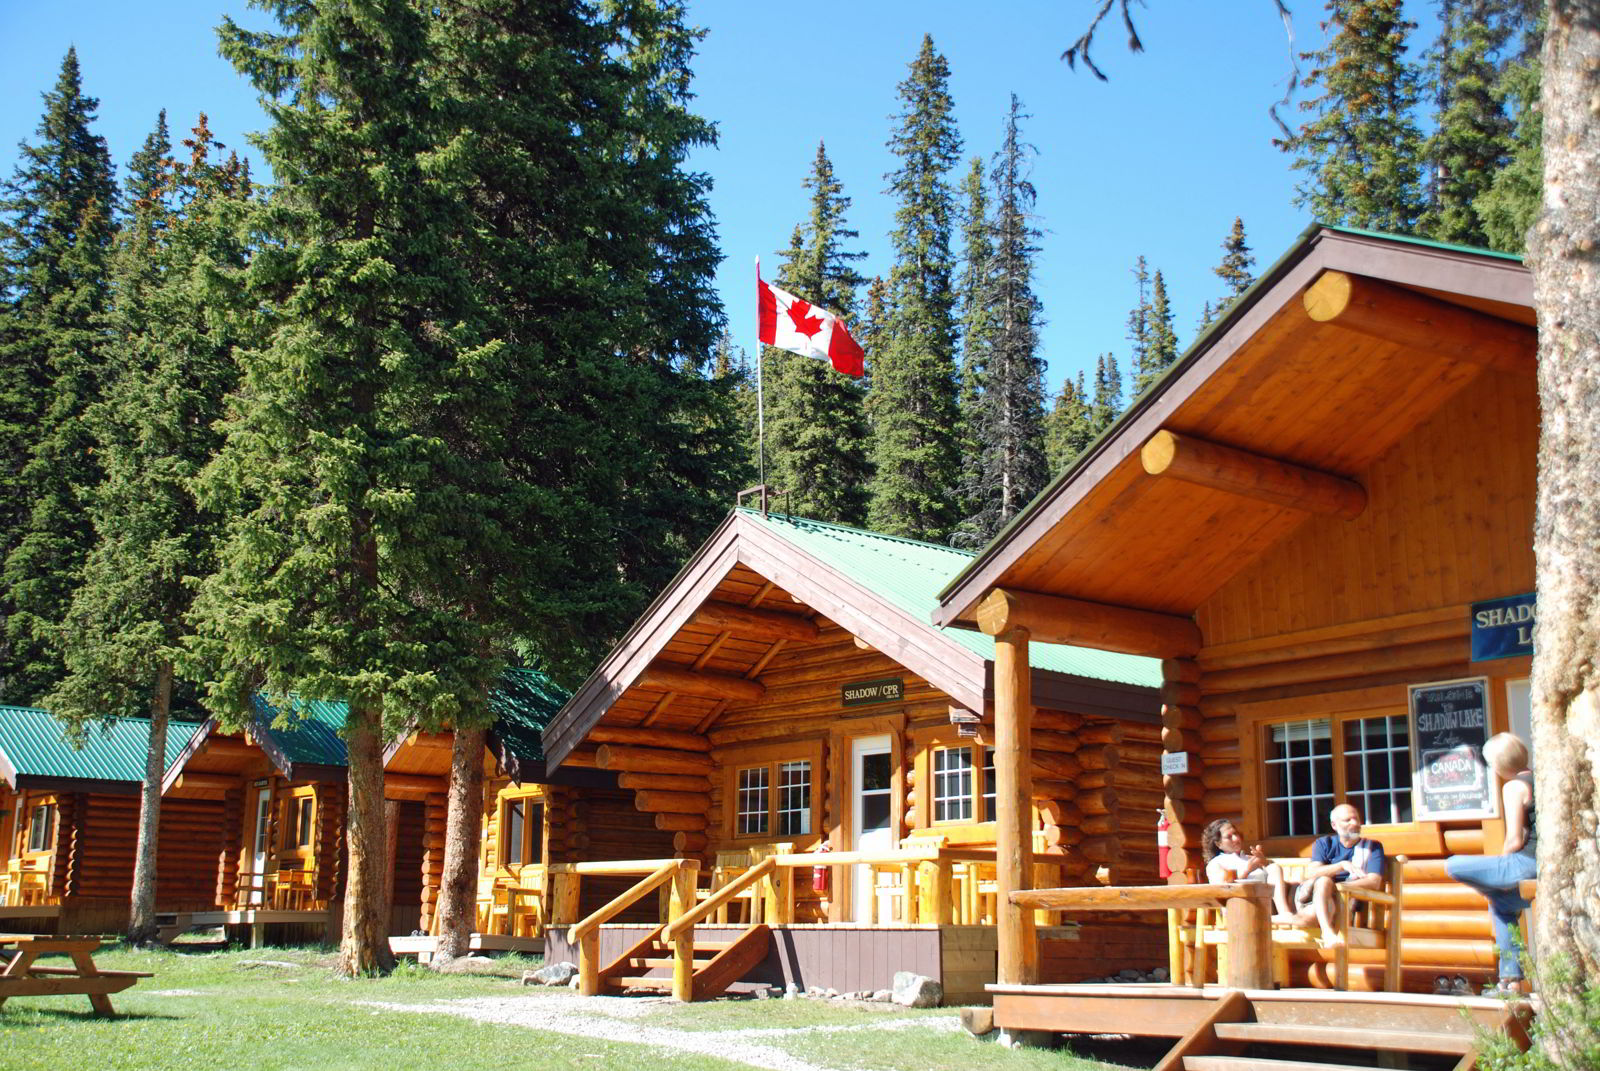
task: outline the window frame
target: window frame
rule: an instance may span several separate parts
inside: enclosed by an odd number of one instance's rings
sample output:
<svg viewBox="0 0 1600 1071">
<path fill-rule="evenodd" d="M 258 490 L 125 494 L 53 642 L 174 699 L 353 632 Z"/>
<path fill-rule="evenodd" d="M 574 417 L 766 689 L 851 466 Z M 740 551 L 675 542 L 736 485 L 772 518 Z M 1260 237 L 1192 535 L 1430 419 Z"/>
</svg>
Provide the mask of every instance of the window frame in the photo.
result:
<svg viewBox="0 0 1600 1071">
<path fill-rule="evenodd" d="M 279 855 L 310 859 L 315 855 L 317 835 L 318 802 L 316 786 L 306 785 L 288 789 L 282 796 L 283 818 L 278 839 Z M 302 841 L 302 828 L 309 824 L 308 836 Z"/>
<path fill-rule="evenodd" d="M 1403 726 L 1407 724 L 1409 716 L 1405 705 L 1362 705 L 1336 710 L 1285 711 L 1256 721 L 1254 732 L 1257 770 L 1255 800 L 1261 837 L 1268 842 L 1268 846 L 1307 843 L 1330 832 L 1325 812 L 1315 813 L 1313 830 L 1308 833 L 1274 833 L 1270 831 L 1269 783 L 1266 775 L 1271 733 L 1278 726 L 1326 721 L 1329 726 L 1329 761 L 1331 769 L 1331 802 L 1328 809 L 1351 800 L 1345 746 L 1346 727 L 1352 723 L 1382 718 L 1399 718 Z M 1408 831 L 1420 829 L 1424 825 L 1413 818 L 1399 821 L 1379 822 L 1369 821 L 1364 799 L 1356 803 L 1362 810 L 1364 829 L 1381 839 L 1375 831 L 1390 830 Z M 1414 786 L 1408 786 L 1413 816 L 1416 807 Z M 1408 732 L 1399 737 L 1406 743 L 1405 753 L 1410 756 L 1410 737 Z M 1370 790 L 1364 790 L 1363 796 L 1372 794 Z M 1409 763 L 1414 763 L 1414 757 L 1407 757 Z"/>
<path fill-rule="evenodd" d="M 28 819 L 25 828 L 25 846 L 22 851 L 28 855 L 44 855 L 53 853 L 59 821 L 59 810 L 57 802 L 52 796 L 31 801 L 27 809 Z M 35 830 L 37 817 L 42 812 L 45 816 L 42 839 L 42 846 L 35 846 Z"/>
<path fill-rule="evenodd" d="M 548 811 L 546 794 L 541 790 L 507 791 L 500 794 L 496 845 L 496 866 L 504 871 L 544 863 L 546 846 L 544 834 Z M 518 860 L 509 859 L 510 829 L 509 815 L 516 804 L 522 806 L 522 827 Z M 530 814 L 537 807 L 537 815 Z"/>
<path fill-rule="evenodd" d="M 960 736 L 954 725 L 916 732 L 914 739 L 916 751 L 914 763 L 917 774 L 917 794 L 918 829 L 934 830 L 977 827 L 987 831 L 994 827 L 995 819 L 990 817 L 997 798 L 992 774 L 994 749 L 977 738 Z M 970 818 L 936 819 L 937 752 L 962 749 L 968 750 L 972 782 L 969 800 Z"/>
<path fill-rule="evenodd" d="M 827 784 L 822 763 L 822 741 L 815 740 L 730 750 L 725 760 L 724 779 L 724 818 L 721 824 L 728 839 L 741 844 L 771 842 L 810 841 L 820 838 L 823 796 Z M 806 809 L 808 832 L 780 832 L 781 815 L 798 811 L 781 807 L 783 765 L 809 763 L 809 801 Z M 757 769 L 765 770 L 767 831 L 746 833 L 740 832 L 740 781 L 742 772 Z"/>
</svg>

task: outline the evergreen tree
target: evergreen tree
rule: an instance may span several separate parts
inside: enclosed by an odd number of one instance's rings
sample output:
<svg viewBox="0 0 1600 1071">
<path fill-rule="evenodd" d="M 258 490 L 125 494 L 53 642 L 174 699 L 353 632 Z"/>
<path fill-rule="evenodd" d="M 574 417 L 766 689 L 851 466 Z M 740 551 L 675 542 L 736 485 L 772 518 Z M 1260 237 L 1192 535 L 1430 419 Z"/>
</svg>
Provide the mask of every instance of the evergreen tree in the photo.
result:
<svg viewBox="0 0 1600 1071">
<path fill-rule="evenodd" d="M 1506 162 L 1512 146 L 1512 124 L 1506 113 L 1504 96 L 1497 93 L 1499 74 L 1496 58 L 1516 29 L 1513 21 L 1495 18 L 1501 0 L 1440 0 L 1441 36 L 1431 51 L 1436 108 L 1435 131 L 1426 143 L 1425 154 L 1430 167 L 1430 203 L 1418 226 L 1419 233 L 1441 241 L 1482 246 L 1488 242 L 1475 205 Z"/>
<path fill-rule="evenodd" d="M 1150 292 L 1149 310 L 1147 320 L 1147 341 L 1134 385 L 1134 395 L 1140 394 L 1177 360 L 1179 349 L 1173 322 L 1173 316 L 1162 273 L 1157 269 L 1154 274 Z"/>
<path fill-rule="evenodd" d="M 1126 337 L 1130 345 L 1129 368 L 1138 376 L 1147 366 L 1150 359 L 1151 333 L 1150 276 L 1146 258 L 1142 255 L 1137 258 L 1135 267 L 1131 270 L 1136 282 L 1136 302 L 1128 314 Z"/>
<path fill-rule="evenodd" d="M 1070 377 L 1064 380 L 1053 407 L 1045 421 L 1045 449 L 1051 477 L 1058 476 L 1077 460 L 1096 436 L 1089 399 L 1085 389 L 1084 374 L 1080 371 L 1075 379 Z"/>
<path fill-rule="evenodd" d="M 875 355 L 884 349 L 889 318 L 890 302 L 887 281 L 881 276 L 875 276 L 867 285 L 866 310 L 861 322 L 861 332 L 858 339 L 867 357 L 864 374 L 861 378 L 862 388 L 870 392 Z M 870 409 L 867 414 L 870 434 Z"/>
<path fill-rule="evenodd" d="M 245 252 L 240 222 L 249 192 L 248 172 L 236 158 L 213 162 L 217 148 L 202 114 L 193 134 L 187 163 L 173 162 L 164 115 L 131 164 L 126 190 L 129 211 L 113 258 L 110 357 L 105 396 L 86 413 L 105 478 L 88 496 L 96 539 L 67 612 L 61 639 L 67 675 L 44 702 L 81 737 L 90 725 L 112 715 L 147 714 L 150 724 L 128 934 L 136 945 L 155 938 L 155 867 L 167 730 L 176 666 L 182 654 L 194 577 L 210 572 L 219 517 L 196 504 L 192 480 L 220 445 L 216 426 L 236 376 L 232 350 L 239 321 L 229 287 L 219 281 L 243 267 Z"/>
<path fill-rule="evenodd" d="M 68 50 L 53 90 L 43 94 L 45 109 L 33 143 L 20 145 L 21 159 L 0 203 L 0 420 L 0 615 L 5 621 L 0 658 L 0 701 L 34 704 L 63 673 L 54 640 L 93 534 L 79 493 L 100 479 L 84 411 L 99 394 L 115 190 L 106 141 L 91 131 L 99 101 L 83 93 L 76 50 Z"/>
<path fill-rule="evenodd" d="M 1122 377 L 1119 365 L 1114 355 L 1107 352 L 1097 359 L 1093 397 L 1090 403 L 1090 425 L 1093 435 L 1098 436 L 1115 421 L 1122 411 Z"/>
<path fill-rule="evenodd" d="M 1236 217 L 1231 229 L 1222 244 L 1224 255 L 1220 263 L 1213 271 L 1226 287 L 1226 292 L 1217 307 L 1219 311 L 1229 305 L 1247 290 L 1255 280 L 1251 270 L 1256 262 L 1247 240 L 1242 218 Z"/>
<path fill-rule="evenodd" d="M 1036 194 L 1027 174 L 1034 148 L 1021 140 L 1019 125 L 1024 116 L 1018 98 L 1013 93 L 1001 150 L 996 154 L 990 178 L 996 192 L 995 216 L 991 227 L 993 251 L 980 293 L 993 319 L 983 351 L 974 429 L 979 455 L 977 480 L 965 490 L 973 511 L 963 523 L 961 537 L 974 545 L 986 545 L 1043 487 L 1048 477 L 1044 438 L 1044 363 L 1038 353 L 1041 306 L 1031 286 L 1039 232 L 1031 221 Z"/>
<path fill-rule="evenodd" d="M 981 157 L 974 157 L 960 191 L 964 203 L 963 252 L 958 286 L 961 341 L 960 389 L 958 399 L 961 433 L 960 451 L 963 464 L 963 487 L 971 487 L 978 478 L 980 463 L 976 426 L 982 373 L 994 341 L 995 317 L 989 283 L 994 250 L 990 230 L 988 199 Z"/>
<path fill-rule="evenodd" d="M 952 113 L 948 66 L 926 35 L 919 53 L 898 89 L 903 108 L 889 145 L 900 166 L 887 177 L 898 204 L 892 240 L 896 258 L 889 277 L 891 307 L 884 345 L 876 363 L 868 406 L 871 421 L 874 476 L 869 517 L 874 530 L 918 539 L 943 540 L 952 532 L 959 517 L 956 489 L 961 467 L 955 353 L 957 337 L 950 245 L 956 200 L 946 175 L 959 158 L 961 144 Z"/>
<path fill-rule="evenodd" d="M 866 522 L 869 467 L 864 391 L 857 380 L 840 374 L 825 363 L 763 346 L 767 390 L 767 424 L 769 448 L 769 482 L 786 494 L 786 508 L 797 514 L 854 526 Z M 857 293 L 865 280 L 853 265 L 866 254 L 847 248 L 858 233 L 845 224 L 850 203 L 822 145 L 818 147 L 812 170 L 803 185 L 813 192 L 809 220 L 796 228 L 776 277 L 781 287 L 850 322 L 854 319 Z M 867 348 L 869 366 L 874 354 Z"/>
<path fill-rule="evenodd" d="M 1295 156 L 1294 167 L 1306 173 L 1295 203 L 1310 210 L 1316 221 L 1405 234 L 1412 233 L 1423 208 L 1419 183 L 1421 137 L 1412 116 L 1418 97 L 1418 73 L 1405 58 L 1408 33 L 1416 26 L 1402 16 L 1402 0 L 1328 0 L 1328 17 L 1322 28 L 1333 33 L 1326 49 L 1301 56 L 1315 65 L 1306 82 L 1321 89 L 1321 95 L 1301 103 L 1301 109 L 1315 114 L 1294 136 L 1275 143 Z"/>
<path fill-rule="evenodd" d="M 1497 97 L 1502 100 L 1513 122 L 1508 161 L 1490 180 L 1489 188 L 1478 195 L 1472 207 L 1481 222 L 1485 243 L 1497 250 L 1521 254 L 1525 250 L 1528 233 L 1541 211 L 1543 187 L 1542 114 L 1539 105 L 1541 90 L 1541 65 L 1537 54 L 1529 58 L 1516 60 L 1507 65 L 1497 84 Z"/>
<path fill-rule="evenodd" d="M 758 404 L 753 366 L 746 351 L 734 344 L 730 333 L 725 328 L 717 341 L 712 360 L 711 378 L 722 386 L 728 394 L 737 426 L 739 464 L 750 476 L 756 473 L 758 442 Z"/>
</svg>

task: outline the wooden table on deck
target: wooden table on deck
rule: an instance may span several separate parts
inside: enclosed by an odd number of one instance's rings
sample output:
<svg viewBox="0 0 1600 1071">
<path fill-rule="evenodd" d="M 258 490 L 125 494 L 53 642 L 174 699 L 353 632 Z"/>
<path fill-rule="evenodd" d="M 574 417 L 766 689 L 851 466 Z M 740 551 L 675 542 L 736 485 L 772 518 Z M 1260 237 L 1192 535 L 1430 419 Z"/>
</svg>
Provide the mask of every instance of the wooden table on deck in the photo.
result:
<svg viewBox="0 0 1600 1071">
<path fill-rule="evenodd" d="M 1207 885 L 1126 886 L 1100 886 L 1012 891 L 1010 902 L 1027 907 L 1069 911 L 1095 911 L 1184 910 L 1204 907 L 1223 909 L 1229 949 L 1225 986 L 1242 989 L 1272 989 L 1273 981 L 1271 966 L 1271 929 L 1272 889 L 1266 882 Z"/>
<path fill-rule="evenodd" d="M 16 949 L 0 974 L 0 1006 L 12 996 L 87 995 L 96 1014 L 107 1016 L 115 1014 L 108 995 L 132 987 L 140 978 L 151 977 L 147 972 L 119 971 L 102 971 L 93 963 L 92 954 L 102 943 L 99 938 L 0 934 L 0 950 L 8 947 Z M 42 955 L 65 954 L 71 959 L 72 967 L 38 966 L 35 961 Z"/>
</svg>

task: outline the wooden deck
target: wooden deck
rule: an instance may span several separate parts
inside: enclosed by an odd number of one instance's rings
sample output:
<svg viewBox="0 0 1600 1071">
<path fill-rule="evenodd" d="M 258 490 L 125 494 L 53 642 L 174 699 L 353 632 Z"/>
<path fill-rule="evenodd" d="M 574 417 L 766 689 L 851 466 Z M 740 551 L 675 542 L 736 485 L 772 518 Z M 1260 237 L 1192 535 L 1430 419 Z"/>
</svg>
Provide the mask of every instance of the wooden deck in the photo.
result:
<svg viewBox="0 0 1600 1071">
<path fill-rule="evenodd" d="M 1169 985 L 990 985 L 994 1025 L 1004 1030 L 1097 1035 L 1113 1034 L 1176 1039 L 1155 1071 L 1292 1071 L 1301 1065 L 1297 1050 L 1328 1071 L 1329 1048 L 1337 1051 L 1339 1069 L 1392 1066 L 1407 1053 L 1447 1058 L 1458 1071 L 1468 1071 L 1473 1065 L 1479 1032 L 1505 1033 L 1526 1048 L 1526 1027 L 1538 1001 L 1508 1002 L 1491 998 L 1390 993 L 1356 993 L 1309 989 L 1249 990 Z M 1257 1048 L 1270 1046 L 1270 1059 L 1256 1054 Z"/>
<path fill-rule="evenodd" d="M 469 951 L 473 953 L 492 952 L 515 952 L 530 955 L 542 955 L 545 950 L 545 941 L 543 937 L 536 938 L 474 932 L 470 937 Z M 420 964 L 431 962 L 439 940 L 434 936 L 390 936 L 389 942 L 392 953 L 396 955 L 416 955 Z"/>
</svg>

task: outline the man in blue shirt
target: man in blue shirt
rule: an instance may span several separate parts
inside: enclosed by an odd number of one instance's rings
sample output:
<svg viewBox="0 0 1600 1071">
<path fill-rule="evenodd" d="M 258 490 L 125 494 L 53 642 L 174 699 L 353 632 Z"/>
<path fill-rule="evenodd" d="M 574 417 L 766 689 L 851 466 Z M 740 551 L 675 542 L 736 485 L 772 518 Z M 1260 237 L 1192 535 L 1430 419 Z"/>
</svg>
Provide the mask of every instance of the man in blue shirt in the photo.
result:
<svg viewBox="0 0 1600 1071">
<path fill-rule="evenodd" d="M 1321 930 L 1321 943 L 1326 947 L 1336 946 L 1346 939 L 1336 930 L 1337 885 L 1343 885 L 1349 888 L 1382 889 L 1384 854 L 1381 842 L 1361 837 L 1362 819 L 1360 812 L 1350 804 L 1341 804 L 1329 814 L 1334 834 L 1318 838 L 1313 847 L 1311 861 L 1295 894 L 1296 921 L 1303 925 L 1316 921 Z"/>
</svg>

